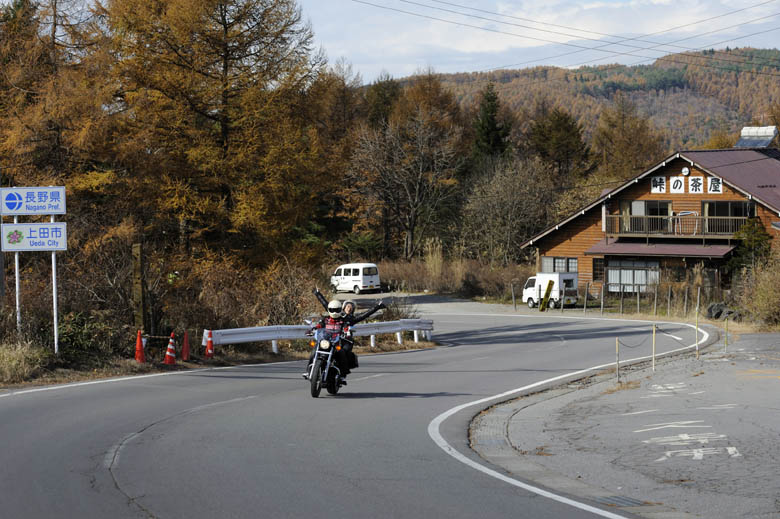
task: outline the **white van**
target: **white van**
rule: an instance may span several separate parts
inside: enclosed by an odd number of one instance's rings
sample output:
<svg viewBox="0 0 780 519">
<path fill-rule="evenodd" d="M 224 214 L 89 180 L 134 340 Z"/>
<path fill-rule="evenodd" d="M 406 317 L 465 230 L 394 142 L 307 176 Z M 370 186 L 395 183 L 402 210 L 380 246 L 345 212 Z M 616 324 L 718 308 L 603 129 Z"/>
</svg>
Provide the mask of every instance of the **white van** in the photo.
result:
<svg viewBox="0 0 780 519">
<path fill-rule="evenodd" d="M 375 290 L 379 291 L 381 288 L 377 266 L 372 263 L 352 263 L 339 266 L 331 277 L 331 285 L 334 292 L 343 291 L 350 291 L 356 294 L 366 291 Z"/>
<path fill-rule="evenodd" d="M 538 273 L 534 276 L 528 278 L 524 286 L 522 296 L 522 301 L 532 308 L 539 304 L 544 297 L 549 281 L 553 280 L 553 286 L 548 304 L 549 308 L 555 308 L 561 301 L 561 285 L 564 289 L 565 297 L 564 304 L 576 304 L 577 300 L 577 285 L 578 277 L 577 273 L 569 273 L 558 272 L 554 273 Z"/>
</svg>

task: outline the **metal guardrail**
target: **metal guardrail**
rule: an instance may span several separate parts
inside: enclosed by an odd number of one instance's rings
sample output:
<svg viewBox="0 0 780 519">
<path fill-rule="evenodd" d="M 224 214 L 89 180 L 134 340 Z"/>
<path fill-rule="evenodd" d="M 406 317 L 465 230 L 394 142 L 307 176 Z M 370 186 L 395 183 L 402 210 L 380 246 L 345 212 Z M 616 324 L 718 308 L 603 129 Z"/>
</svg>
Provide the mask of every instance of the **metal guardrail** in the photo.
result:
<svg viewBox="0 0 780 519">
<path fill-rule="evenodd" d="M 312 328 L 308 325 L 280 325 L 274 326 L 243 328 L 216 330 L 211 330 L 214 345 L 223 345 L 255 342 L 300 339 L 307 339 L 306 333 Z M 433 321 L 422 319 L 402 319 L 398 321 L 393 321 L 359 324 L 352 327 L 353 335 L 358 336 L 373 336 L 381 334 L 398 333 L 405 331 L 425 331 L 429 339 L 433 326 Z M 206 338 L 208 330 L 204 330 L 202 344 L 206 346 Z"/>
</svg>

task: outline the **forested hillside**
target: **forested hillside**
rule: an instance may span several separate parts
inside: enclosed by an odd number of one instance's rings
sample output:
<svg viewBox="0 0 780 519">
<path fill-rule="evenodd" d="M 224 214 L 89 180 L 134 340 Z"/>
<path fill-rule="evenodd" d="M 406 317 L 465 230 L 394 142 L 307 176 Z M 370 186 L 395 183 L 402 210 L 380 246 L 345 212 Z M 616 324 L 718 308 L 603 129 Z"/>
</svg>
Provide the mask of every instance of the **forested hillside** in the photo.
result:
<svg viewBox="0 0 780 519">
<path fill-rule="evenodd" d="M 621 65 L 586 66 L 573 70 L 545 67 L 474 74 L 451 74 L 441 76 L 445 84 L 450 87 L 464 106 L 473 104 L 486 83 L 492 81 L 503 103 L 516 112 L 526 111 L 541 97 L 556 105 L 566 107 L 581 125 L 587 138 L 592 135 L 602 110 L 611 104 L 616 92 L 624 92 L 650 122 L 664 133 L 665 148 L 672 150 L 703 146 L 715 134 L 722 132 L 730 134 L 751 123 L 772 125 L 770 111 L 780 100 L 780 50 L 742 48 L 716 52 L 711 50 L 698 53 L 671 55 L 650 65 L 625 66 Z"/>
</svg>

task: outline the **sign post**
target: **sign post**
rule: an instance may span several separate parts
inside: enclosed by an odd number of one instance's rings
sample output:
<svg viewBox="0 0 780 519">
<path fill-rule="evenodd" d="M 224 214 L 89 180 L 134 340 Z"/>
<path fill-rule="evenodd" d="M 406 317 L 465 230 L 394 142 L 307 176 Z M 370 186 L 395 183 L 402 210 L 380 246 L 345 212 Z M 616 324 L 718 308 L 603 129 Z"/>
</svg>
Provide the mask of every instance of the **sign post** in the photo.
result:
<svg viewBox="0 0 780 519">
<path fill-rule="evenodd" d="M 67 251 L 67 227 L 65 222 L 55 222 L 55 214 L 66 214 L 65 195 L 65 187 L 42 187 L 0 188 L 0 214 L 14 217 L 14 224 L 3 224 L 0 228 L 0 240 L 3 252 L 15 252 L 16 309 L 17 329 L 21 333 L 20 287 L 19 268 L 19 252 L 34 251 L 52 251 L 52 283 L 53 305 L 54 345 L 55 354 L 59 353 L 58 336 L 58 317 L 56 251 Z M 28 223 L 19 223 L 18 215 L 41 216 L 46 215 L 50 216 L 50 222 Z"/>
</svg>

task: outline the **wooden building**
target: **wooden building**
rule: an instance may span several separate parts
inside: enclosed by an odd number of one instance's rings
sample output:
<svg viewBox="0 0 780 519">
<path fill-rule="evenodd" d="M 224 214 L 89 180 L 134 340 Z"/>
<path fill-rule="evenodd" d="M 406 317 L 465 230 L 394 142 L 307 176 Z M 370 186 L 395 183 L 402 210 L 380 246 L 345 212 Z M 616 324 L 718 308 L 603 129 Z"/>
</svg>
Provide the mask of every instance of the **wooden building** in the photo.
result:
<svg viewBox="0 0 780 519">
<path fill-rule="evenodd" d="M 722 283 L 723 267 L 737 245 L 734 235 L 750 218 L 758 218 L 776 243 L 780 240 L 780 150 L 767 148 L 734 148 L 723 150 L 679 151 L 619 187 L 605 192 L 595 201 L 527 241 L 522 247 L 535 247 L 537 254 L 537 272 L 577 271 L 580 285 L 598 286 L 607 283 L 608 291 L 619 291 L 622 283 L 627 291 L 643 290 L 646 285 L 657 283 L 662 270 L 668 270 L 680 280 L 684 279 L 686 270 L 702 262 L 713 283 Z"/>
</svg>

